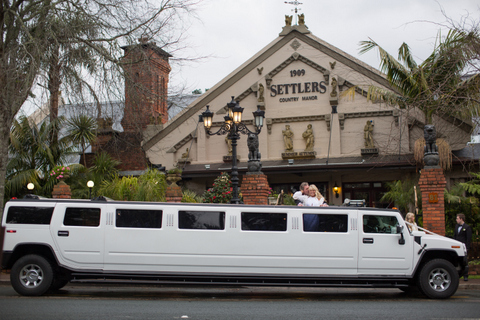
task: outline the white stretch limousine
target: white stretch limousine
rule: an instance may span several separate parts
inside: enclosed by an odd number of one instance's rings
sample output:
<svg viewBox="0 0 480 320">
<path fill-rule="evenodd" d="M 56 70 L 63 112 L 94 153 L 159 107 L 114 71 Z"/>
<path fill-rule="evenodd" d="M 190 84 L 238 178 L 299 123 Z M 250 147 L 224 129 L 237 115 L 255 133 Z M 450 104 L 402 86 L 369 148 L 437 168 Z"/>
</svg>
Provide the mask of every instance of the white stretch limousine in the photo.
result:
<svg viewBox="0 0 480 320">
<path fill-rule="evenodd" d="M 407 291 L 416 287 L 429 298 L 448 298 L 457 291 L 460 275 L 466 264 L 466 249 L 462 243 L 442 236 L 417 231 L 411 234 L 398 211 L 369 208 L 347 207 L 314 207 L 152 203 L 109 201 L 34 199 L 10 200 L 6 205 L 2 225 L 5 229 L 2 268 L 11 270 L 11 284 L 18 293 L 24 295 L 40 295 L 50 290 L 57 290 L 70 282 L 150 281 L 156 284 L 199 284 L 261 286 L 287 286 L 392 287 Z"/>
</svg>

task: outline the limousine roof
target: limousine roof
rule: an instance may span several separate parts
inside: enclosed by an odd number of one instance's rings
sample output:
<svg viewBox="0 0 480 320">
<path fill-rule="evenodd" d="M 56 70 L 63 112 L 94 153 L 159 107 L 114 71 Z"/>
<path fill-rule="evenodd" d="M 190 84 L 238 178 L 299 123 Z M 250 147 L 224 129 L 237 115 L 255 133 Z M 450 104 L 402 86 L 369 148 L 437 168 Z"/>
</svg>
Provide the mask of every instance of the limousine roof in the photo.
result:
<svg viewBox="0 0 480 320">
<path fill-rule="evenodd" d="M 85 204 L 86 202 L 95 203 L 106 203 L 118 205 L 132 205 L 132 204 L 141 206 L 146 205 L 176 206 L 185 207 L 225 207 L 258 208 L 267 209 L 265 208 L 274 209 L 290 209 L 313 210 L 341 210 L 350 209 L 376 211 L 400 212 L 396 209 L 348 206 L 337 206 L 319 207 L 293 206 L 283 205 L 279 206 L 271 205 L 257 205 L 235 204 L 211 203 L 187 203 L 155 202 L 125 201 L 119 201 L 110 199 L 103 197 L 90 200 L 88 199 L 56 199 L 46 198 L 36 199 L 32 198 L 16 199 L 11 199 L 6 203 L 38 202 L 55 203 L 60 202 L 77 203 L 81 203 Z"/>
</svg>

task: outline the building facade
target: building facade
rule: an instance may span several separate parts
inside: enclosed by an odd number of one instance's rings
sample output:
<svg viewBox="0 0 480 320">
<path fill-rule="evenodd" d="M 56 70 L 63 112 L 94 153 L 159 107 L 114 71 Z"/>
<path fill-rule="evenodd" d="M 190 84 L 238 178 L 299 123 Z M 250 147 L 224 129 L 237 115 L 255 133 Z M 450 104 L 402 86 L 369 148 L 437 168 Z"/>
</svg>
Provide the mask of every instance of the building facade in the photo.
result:
<svg viewBox="0 0 480 320">
<path fill-rule="evenodd" d="M 388 82 L 382 73 L 313 35 L 304 23 L 297 25 L 286 25 L 276 39 L 204 94 L 156 132 L 143 141 L 143 147 L 150 162 L 163 165 L 168 169 L 177 165 L 183 169 L 183 181 L 188 188 L 201 192 L 212 185 L 213 179 L 222 172 L 231 170 L 231 159 L 228 140 L 223 136 L 207 136 L 199 117 L 208 105 L 215 114 L 213 130 L 221 125 L 226 112 L 226 104 L 234 97 L 244 109 L 243 120 L 253 129 L 253 112 L 259 107 L 265 111 L 265 125 L 259 137 L 259 142 L 263 165 L 262 170 L 268 177 L 269 185 L 278 191 L 292 192 L 303 181 L 315 183 L 331 204 L 340 204 L 346 199 L 365 199 L 370 206 L 389 206 L 379 201 L 385 190 L 385 182 L 416 177 L 421 166 L 416 163 L 413 156 L 415 141 L 423 137 L 424 120 L 421 113 L 411 110 L 404 110 L 366 99 L 368 87 L 372 85 L 389 89 Z M 461 150 L 470 139 L 472 125 L 455 119 L 443 119 L 435 118 L 438 136 L 447 140 L 453 150 Z M 240 175 L 247 171 L 248 152 L 245 135 L 241 137 L 237 149 Z M 460 179 L 465 175 L 454 170 L 446 174 Z M 342 94 L 350 88 L 355 88 L 355 95 L 346 96 Z M 333 191 L 334 186 L 340 187 L 337 193 Z"/>
<path fill-rule="evenodd" d="M 214 113 L 212 132 L 220 127 L 227 112 L 226 105 L 233 97 L 244 108 L 243 119 L 253 132 L 253 112 L 259 108 L 265 111 L 265 125 L 258 138 L 263 172 L 267 175 L 270 186 L 277 191 L 294 192 L 303 181 L 316 184 L 331 204 L 339 205 L 346 199 L 365 199 L 368 206 L 387 207 L 390 203 L 381 203 L 380 199 L 386 190 L 385 183 L 396 180 L 416 179 L 422 165 L 415 162 L 413 154 L 415 142 L 423 137 L 424 118 L 417 110 L 406 110 L 367 100 L 367 89 L 372 85 L 389 89 L 388 81 L 382 73 L 313 35 L 301 18 L 300 23 L 293 26 L 287 21 L 278 37 L 170 120 L 166 122 L 164 107 L 161 96 L 166 93 L 165 85 L 168 81 L 169 66 L 153 61 L 164 78 L 148 75 L 142 78 L 140 68 L 132 68 L 134 82 L 126 81 L 127 93 L 123 125 L 125 132 L 134 133 L 133 127 L 142 127 L 141 147 L 136 154 L 145 154 L 145 163 L 168 169 L 175 167 L 183 169 L 182 179 L 185 186 L 200 193 L 209 187 L 218 175 L 231 170 L 231 143 L 225 135 L 207 136 L 199 116 L 209 107 Z M 453 150 L 462 150 L 470 139 L 472 127 L 470 123 L 451 118 L 434 118 L 438 137 L 447 140 Z M 141 98 L 148 102 L 138 111 L 129 99 L 132 86 L 143 82 L 150 96 Z M 247 170 L 248 151 L 246 136 L 242 136 L 237 147 L 239 172 L 242 176 Z M 126 49 L 126 57 L 139 50 L 155 53 L 168 64 L 168 54 L 157 51 L 145 42 L 138 46 Z M 465 178 L 465 170 L 454 168 L 446 173 L 448 182 Z M 459 157 L 453 160 L 458 162 L 463 160 Z M 347 90 L 356 94 L 346 95 Z"/>
</svg>

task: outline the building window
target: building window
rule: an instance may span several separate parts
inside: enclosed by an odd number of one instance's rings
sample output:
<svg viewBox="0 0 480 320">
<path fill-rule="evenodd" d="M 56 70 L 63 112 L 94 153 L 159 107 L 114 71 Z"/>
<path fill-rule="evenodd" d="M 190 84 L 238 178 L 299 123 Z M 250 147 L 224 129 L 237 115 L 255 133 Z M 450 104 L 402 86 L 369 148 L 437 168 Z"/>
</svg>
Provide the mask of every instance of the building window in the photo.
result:
<svg viewBox="0 0 480 320">
<path fill-rule="evenodd" d="M 157 229 L 161 228 L 162 224 L 162 210 L 143 210 L 121 209 L 116 209 L 116 227 L 131 228 L 153 228 Z"/>
<path fill-rule="evenodd" d="M 225 212 L 203 211 L 179 211 L 179 229 L 198 229 L 221 230 L 225 230 Z"/>
<path fill-rule="evenodd" d="M 242 212 L 241 214 L 242 224 L 242 230 L 257 231 L 287 231 L 287 213 L 260 213 L 246 212 Z"/>
<path fill-rule="evenodd" d="M 66 208 L 63 224 L 66 226 L 79 226 L 92 227 L 96 227 L 100 225 L 100 214 L 101 210 L 98 208 Z"/>
</svg>

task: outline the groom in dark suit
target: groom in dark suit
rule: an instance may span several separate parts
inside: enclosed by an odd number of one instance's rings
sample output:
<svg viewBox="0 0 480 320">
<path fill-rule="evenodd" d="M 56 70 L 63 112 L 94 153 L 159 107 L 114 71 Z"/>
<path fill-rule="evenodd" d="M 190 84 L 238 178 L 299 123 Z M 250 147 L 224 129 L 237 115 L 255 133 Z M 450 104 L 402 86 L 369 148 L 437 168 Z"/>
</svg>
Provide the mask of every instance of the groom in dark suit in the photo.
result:
<svg viewBox="0 0 480 320">
<path fill-rule="evenodd" d="M 456 225 L 454 231 L 454 239 L 459 241 L 465 244 L 468 251 L 470 249 L 470 245 L 472 236 L 472 231 L 471 227 L 467 224 L 465 222 L 465 215 L 463 214 L 457 214 L 456 219 L 457 224 Z M 468 281 L 468 273 L 469 269 L 467 263 L 467 265 L 464 272 L 464 281 Z"/>
</svg>

